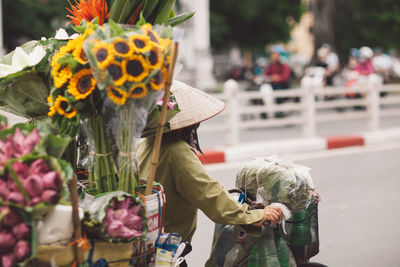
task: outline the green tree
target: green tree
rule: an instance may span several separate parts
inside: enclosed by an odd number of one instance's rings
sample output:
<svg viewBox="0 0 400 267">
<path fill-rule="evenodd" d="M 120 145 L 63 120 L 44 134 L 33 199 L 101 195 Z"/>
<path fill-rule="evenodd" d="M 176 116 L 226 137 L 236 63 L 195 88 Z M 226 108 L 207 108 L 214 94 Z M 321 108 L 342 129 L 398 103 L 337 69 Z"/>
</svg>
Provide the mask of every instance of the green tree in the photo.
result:
<svg viewBox="0 0 400 267">
<path fill-rule="evenodd" d="M 313 0 L 314 24 L 315 47 L 320 47 L 324 42 L 331 43 L 337 50 L 342 60 L 345 61 L 348 55 L 350 48 L 354 47 L 358 48 L 365 45 L 372 47 L 381 47 L 387 50 L 399 47 L 400 31 L 400 1 L 382 0 L 378 1 L 374 0 Z"/>
<path fill-rule="evenodd" d="M 66 19 L 67 11 L 65 8 L 69 5 L 67 0 L 2 0 L 3 6 L 3 20 L 4 42 L 5 47 L 9 52 L 17 46 L 29 40 L 37 40 L 43 37 L 47 37 L 54 36 L 55 30 L 61 27 L 66 27 L 67 17 Z"/>
<path fill-rule="evenodd" d="M 302 7 L 301 0 L 282 0 L 278 1 L 272 0 L 219 0 L 210 2 L 211 45 L 215 49 L 222 49 L 228 47 L 232 44 L 236 44 L 243 49 L 262 50 L 266 44 L 274 42 L 286 42 L 290 40 L 290 34 L 291 26 L 300 18 L 302 11 Z"/>
</svg>

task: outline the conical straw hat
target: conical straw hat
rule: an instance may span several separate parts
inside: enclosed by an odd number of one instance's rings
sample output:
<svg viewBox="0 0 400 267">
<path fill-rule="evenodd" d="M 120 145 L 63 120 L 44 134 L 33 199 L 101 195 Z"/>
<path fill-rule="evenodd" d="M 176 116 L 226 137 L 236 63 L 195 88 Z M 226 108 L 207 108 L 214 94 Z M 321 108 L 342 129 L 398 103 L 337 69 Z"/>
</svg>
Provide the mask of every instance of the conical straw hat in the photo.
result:
<svg viewBox="0 0 400 267">
<path fill-rule="evenodd" d="M 178 113 L 169 121 L 170 125 L 170 130 L 175 130 L 199 123 L 208 119 L 222 112 L 225 107 L 225 103 L 216 98 L 186 84 L 182 82 L 174 80 L 172 84 L 171 89 L 172 94 L 175 96 L 180 112 Z"/>
</svg>

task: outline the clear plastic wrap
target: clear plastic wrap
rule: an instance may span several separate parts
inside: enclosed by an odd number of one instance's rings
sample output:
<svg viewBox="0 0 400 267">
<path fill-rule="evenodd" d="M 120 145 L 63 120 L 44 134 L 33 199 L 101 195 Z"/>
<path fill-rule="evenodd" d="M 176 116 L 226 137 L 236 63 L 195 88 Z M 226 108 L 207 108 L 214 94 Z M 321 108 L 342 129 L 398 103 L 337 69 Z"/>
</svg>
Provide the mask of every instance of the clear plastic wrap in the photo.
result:
<svg viewBox="0 0 400 267">
<path fill-rule="evenodd" d="M 265 204 L 276 202 L 284 203 L 292 212 L 303 211 L 309 204 L 312 192 L 314 186 L 307 167 L 278 159 L 276 156 L 263 158 L 257 158 L 246 165 L 238 172 L 236 179 L 236 187 L 245 190 L 249 197 Z"/>
</svg>

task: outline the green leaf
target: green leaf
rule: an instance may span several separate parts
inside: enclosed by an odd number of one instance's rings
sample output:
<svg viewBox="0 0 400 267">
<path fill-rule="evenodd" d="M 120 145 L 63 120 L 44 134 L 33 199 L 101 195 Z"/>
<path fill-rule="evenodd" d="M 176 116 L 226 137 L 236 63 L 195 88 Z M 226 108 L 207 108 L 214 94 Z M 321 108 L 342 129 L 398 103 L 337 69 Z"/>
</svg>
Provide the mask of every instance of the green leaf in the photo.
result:
<svg viewBox="0 0 400 267">
<path fill-rule="evenodd" d="M 174 17 L 168 19 L 167 23 L 166 24 L 173 27 L 182 23 L 186 21 L 192 17 L 195 13 L 193 12 L 187 12 L 189 13 L 184 13 Z"/>
<path fill-rule="evenodd" d="M 159 1 L 157 0 L 146 0 L 146 1 L 143 8 L 143 16 L 147 21 L 150 15 L 151 15 L 158 4 Z"/>
<path fill-rule="evenodd" d="M 63 154 L 68 145 L 71 141 L 71 139 L 69 138 L 64 138 L 59 136 L 51 135 L 47 135 L 42 142 L 42 144 L 48 156 L 49 155 L 58 158 L 60 158 Z"/>
<path fill-rule="evenodd" d="M 168 21 L 171 10 L 175 2 L 175 0 L 166 0 L 162 2 L 160 7 L 157 12 L 155 16 L 154 24 L 164 24 Z"/>
<path fill-rule="evenodd" d="M 108 24 L 110 28 L 110 37 L 122 36 L 125 32 L 120 25 L 115 22 L 111 20 L 108 23 Z"/>
<path fill-rule="evenodd" d="M 139 19 L 136 24 L 136 26 L 140 27 L 146 24 L 147 23 L 146 20 L 143 15 L 143 10 L 140 14 Z"/>
<path fill-rule="evenodd" d="M 117 23 L 125 23 L 126 21 L 133 12 L 135 7 L 139 6 L 140 2 L 140 0 L 115 0 L 112 5 L 110 11 L 110 15 L 109 19 L 114 21 Z"/>
<path fill-rule="evenodd" d="M 33 118 L 43 116 L 47 116 L 48 108 L 46 99 L 49 94 L 50 89 L 47 85 L 46 81 L 39 72 L 32 70 L 24 70 L 8 76 L 0 80 L 0 109 L 7 111 L 26 118 Z"/>
</svg>

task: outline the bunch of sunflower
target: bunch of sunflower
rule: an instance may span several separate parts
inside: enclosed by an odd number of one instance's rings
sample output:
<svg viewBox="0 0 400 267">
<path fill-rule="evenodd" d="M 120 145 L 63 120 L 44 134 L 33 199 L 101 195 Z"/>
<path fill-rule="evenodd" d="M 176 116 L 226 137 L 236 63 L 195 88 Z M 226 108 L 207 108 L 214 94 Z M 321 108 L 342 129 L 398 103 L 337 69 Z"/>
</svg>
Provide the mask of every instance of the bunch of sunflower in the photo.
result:
<svg viewBox="0 0 400 267">
<path fill-rule="evenodd" d="M 89 183 L 95 194 L 119 190 L 134 194 L 136 186 L 139 182 L 134 152 L 136 137 L 140 136 L 145 126 L 148 113 L 152 110 L 166 83 L 170 58 L 171 48 L 170 29 L 166 29 L 162 32 L 157 32 L 150 23 L 130 28 L 116 24 L 111 21 L 101 26 L 93 23 L 85 23 L 84 30 L 78 38 L 71 40 L 52 57 L 51 64 L 51 72 L 53 80 L 53 87 L 47 100 L 50 107 L 48 115 L 54 118 L 61 127 L 61 133 L 75 136 L 81 121 L 85 123 L 89 139 Z M 107 130 L 105 125 L 111 125 L 112 130 Z"/>
<path fill-rule="evenodd" d="M 88 116 L 92 112 L 89 107 L 94 108 L 95 101 L 92 100 L 96 86 L 96 82 L 94 78 L 87 58 L 83 50 L 83 43 L 94 31 L 94 24 L 89 24 L 82 35 L 75 39 L 71 39 L 54 54 L 51 61 L 51 75 L 53 79 L 53 86 L 47 99 L 49 107 L 48 116 L 52 117 L 64 126 L 62 130 L 62 134 L 68 134 L 72 136 L 76 135 L 76 130 L 80 120 Z"/>
<path fill-rule="evenodd" d="M 163 89 L 167 78 L 167 68 L 169 63 L 169 59 L 171 40 L 168 38 L 161 38 L 156 31 L 154 31 L 151 24 L 146 24 L 142 26 L 134 31 L 124 31 L 124 34 L 117 36 L 113 36 L 113 33 L 122 29 L 121 26 L 115 24 L 100 31 L 95 38 L 88 40 L 85 51 L 88 56 L 92 66 L 93 74 L 100 88 L 105 90 L 109 99 L 114 103 L 121 106 L 126 104 L 129 99 L 139 99 L 148 96 L 151 92 Z"/>
</svg>

